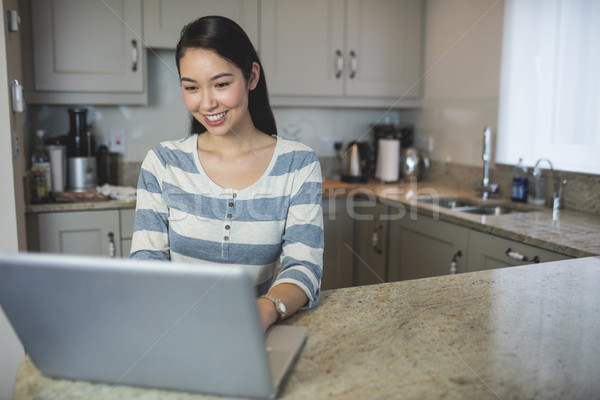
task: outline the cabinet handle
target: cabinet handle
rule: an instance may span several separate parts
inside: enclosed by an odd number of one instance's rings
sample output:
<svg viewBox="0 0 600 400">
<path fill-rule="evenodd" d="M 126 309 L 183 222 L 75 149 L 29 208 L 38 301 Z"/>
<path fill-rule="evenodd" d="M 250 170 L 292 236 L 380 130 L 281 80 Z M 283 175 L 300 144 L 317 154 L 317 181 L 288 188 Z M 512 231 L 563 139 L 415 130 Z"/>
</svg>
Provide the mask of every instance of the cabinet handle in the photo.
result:
<svg viewBox="0 0 600 400">
<path fill-rule="evenodd" d="M 343 56 L 341 50 L 337 49 L 335 55 L 336 53 L 336 59 L 337 65 L 335 77 L 338 79 L 340 78 L 343 72 L 343 65 L 344 67 Z"/>
<path fill-rule="evenodd" d="M 505 253 L 507 256 L 513 259 L 520 261 L 526 262 L 539 263 L 540 261 L 539 257 L 537 256 L 532 257 L 534 258 L 527 257 L 527 256 L 516 251 L 514 251 L 510 248 L 508 248 Z"/>
<path fill-rule="evenodd" d="M 355 75 L 356 77 L 357 69 L 357 58 L 356 54 L 352 49 L 349 54 L 350 54 L 350 57 L 351 71 L 349 75 L 350 79 L 354 79 Z"/>
<path fill-rule="evenodd" d="M 382 254 L 381 241 L 381 232 L 383 228 L 383 224 L 378 224 L 375 228 L 372 235 L 372 246 L 374 251 L 379 254 Z"/>
<path fill-rule="evenodd" d="M 137 41 L 134 39 L 133 38 L 131 42 L 132 46 L 132 71 L 136 72 L 137 71 L 138 63 L 138 50 Z"/>
<path fill-rule="evenodd" d="M 114 257 L 116 256 L 115 249 L 114 234 L 111 232 L 109 232 L 108 235 L 109 236 L 108 253 L 109 257 L 115 258 Z"/>
<path fill-rule="evenodd" d="M 453 256 L 450 267 L 450 274 L 456 274 L 457 270 L 456 263 L 457 265 L 457 258 L 462 257 L 462 251 L 460 250 L 458 250 L 456 254 Z"/>
</svg>

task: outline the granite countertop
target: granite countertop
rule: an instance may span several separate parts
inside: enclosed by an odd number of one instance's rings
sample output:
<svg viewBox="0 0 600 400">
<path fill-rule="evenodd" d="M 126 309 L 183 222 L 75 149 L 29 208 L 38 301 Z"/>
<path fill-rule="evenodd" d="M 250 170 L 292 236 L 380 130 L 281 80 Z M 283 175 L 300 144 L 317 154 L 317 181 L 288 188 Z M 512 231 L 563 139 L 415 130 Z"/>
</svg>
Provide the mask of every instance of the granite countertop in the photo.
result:
<svg viewBox="0 0 600 400">
<path fill-rule="evenodd" d="M 600 283 L 600 256 L 541 264 L 382 284 L 324 291 L 319 306 L 312 310 L 299 312 L 283 323 L 307 327 L 307 342 L 280 395 L 281 399 L 395 399 L 591 399 L 600 396 L 600 298 L 597 294 Z M 195 399 L 218 398 L 185 393 L 49 379 L 40 375 L 29 359 L 25 358 L 20 367 L 14 393 L 14 400 L 73 399 Z"/>
<path fill-rule="evenodd" d="M 547 207 L 536 207 L 511 203 L 511 206 L 522 207 L 525 212 L 517 212 L 495 216 L 462 213 L 416 201 L 417 196 L 457 196 L 476 199 L 475 190 L 463 190 L 427 182 L 382 184 L 372 182 L 364 184 L 350 184 L 334 180 L 324 180 L 323 185 L 323 196 L 326 198 L 351 196 L 360 193 L 364 193 L 401 205 L 406 213 L 415 212 L 472 229 L 520 242 L 573 257 L 584 257 L 600 255 L 600 215 L 569 210 L 561 210 L 558 220 L 553 219 L 552 210 Z M 108 200 L 100 201 L 31 205 L 26 208 L 29 213 L 102 210 L 135 208 L 135 200 Z M 488 202 L 500 201 L 493 199 Z"/>
<path fill-rule="evenodd" d="M 417 201 L 416 197 L 438 197 L 453 196 L 480 200 L 474 190 L 465 190 L 426 182 L 385 184 L 371 182 L 357 185 L 334 181 L 327 181 L 324 185 L 324 198 L 350 196 L 362 193 L 393 203 L 408 215 L 415 212 L 423 215 L 508 239 L 520 242 L 573 257 L 584 257 L 600 255 L 600 215 L 561 209 L 557 219 L 553 219 L 552 208 L 507 202 L 513 207 L 517 208 L 517 212 L 498 215 L 479 215 L 460 212 Z M 506 203 L 508 200 L 496 199 L 487 199 L 488 203 L 499 204 Z"/>
</svg>

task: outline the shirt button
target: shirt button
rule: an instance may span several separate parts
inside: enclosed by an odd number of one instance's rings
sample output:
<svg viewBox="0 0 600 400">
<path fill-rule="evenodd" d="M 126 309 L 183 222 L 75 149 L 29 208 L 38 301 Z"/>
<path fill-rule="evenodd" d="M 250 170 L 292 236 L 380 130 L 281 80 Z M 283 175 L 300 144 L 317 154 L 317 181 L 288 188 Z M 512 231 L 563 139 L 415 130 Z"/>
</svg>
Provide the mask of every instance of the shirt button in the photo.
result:
<svg viewBox="0 0 600 400">
<path fill-rule="evenodd" d="M 232 203 L 231 201 L 228 205 L 230 206 L 228 207 L 233 207 L 234 205 L 233 201 Z"/>
<path fill-rule="evenodd" d="M 224 240 L 227 241 L 229 240 L 229 237 L 228 236 L 224 236 Z"/>
<path fill-rule="evenodd" d="M 225 228 L 227 230 L 231 229 L 230 228 L 230 225 L 226 225 Z"/>
<path fill-rule="evenodd" d="M 237 193 L 233 193 L 233 198 L 236 198 L 237 197 Z"/>
<path fill-rule="evenodd" d="M 227 214 L 227 218 L 232 218 L 232 214 Z"/>
</svg>

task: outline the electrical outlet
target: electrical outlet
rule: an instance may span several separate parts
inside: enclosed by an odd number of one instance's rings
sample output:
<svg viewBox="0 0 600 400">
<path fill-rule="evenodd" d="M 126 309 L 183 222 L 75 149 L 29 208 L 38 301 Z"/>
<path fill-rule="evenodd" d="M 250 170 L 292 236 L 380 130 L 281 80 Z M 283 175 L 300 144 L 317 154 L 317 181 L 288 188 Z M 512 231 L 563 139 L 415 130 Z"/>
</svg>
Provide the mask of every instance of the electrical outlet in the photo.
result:
<svg viewBox="0 0 600 400">
<path fill-rule="evenodd" d="M 109 133 L 110 137 L 109 142 L 109 151 L 112 153 L 119 153 L 125 156 L 126 152 L 126 131 L 123 129 L 110 129 Z"/>
<path fill-rule="evenodd" d="M 336 154 L 335 145 L 337 142 L 341 142 L 341 139 L 340 139 L 336 137 L 329 136 L 325 136 L 320 138 L 320 155 L 325 156 L 329 156 L 334 155 Z"/>
<path fill-rule="evenodd" d="M 416 147 L 420 150 L 428 152 L 432 152 L 433 150 L 433 137 L 429 136 L 417 136 L 415 140 L 415 147 Z"/>
</svg>

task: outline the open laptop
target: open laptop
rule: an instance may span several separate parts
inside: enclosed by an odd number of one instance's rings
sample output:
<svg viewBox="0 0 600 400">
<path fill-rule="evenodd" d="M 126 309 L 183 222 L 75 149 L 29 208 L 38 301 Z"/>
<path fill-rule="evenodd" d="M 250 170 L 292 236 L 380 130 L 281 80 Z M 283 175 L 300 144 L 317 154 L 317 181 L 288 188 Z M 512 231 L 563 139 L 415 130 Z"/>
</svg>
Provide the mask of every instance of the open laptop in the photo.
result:
<svg viewBox="0 0 600 400">
<path fill-rule="evenodd" d="M 234 265 L 205 265 L 44 254 L 22 253 L 11 255 L 0 255 L 0 304 L 30 357 L 40 372 L 49 377 L 100 382 L 112 385 L 128 385 L 246 397 L 273 398 L 305 342 L 306 328 L 275 325 L 264 335 L 260 324 L 253 281 L 245 269 Z"/>
</svg>

